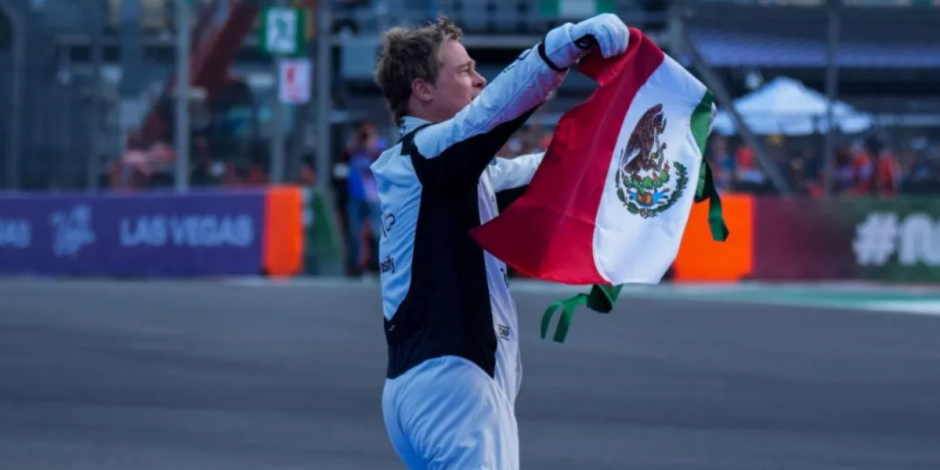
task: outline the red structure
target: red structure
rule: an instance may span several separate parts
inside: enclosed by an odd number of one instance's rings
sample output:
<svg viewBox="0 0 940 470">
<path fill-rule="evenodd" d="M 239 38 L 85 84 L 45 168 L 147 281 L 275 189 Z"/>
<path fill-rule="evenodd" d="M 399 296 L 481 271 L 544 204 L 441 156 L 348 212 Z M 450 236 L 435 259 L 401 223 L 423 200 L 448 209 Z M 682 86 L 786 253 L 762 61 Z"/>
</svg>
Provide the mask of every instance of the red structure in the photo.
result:
<svg viewBox="0 0 940 470">
<path fill-rule="evenodd" d="M 230 67 L 235 60 L 246 38 L 253 28 L 259 11 L 259 0 L 213 0 L 210 6 L 201 12 L 193 35 L 190 69 L 191 86 L 205 89 L 210 98 L 228 82 Z M 171 140 L 172 132 L 170 106 L 164 105 L 171 102 L 176 78 L 170 77 L 158 101 L 148 114 L 144 122 L 143 131 L 144 141 Z"/>
</svg>

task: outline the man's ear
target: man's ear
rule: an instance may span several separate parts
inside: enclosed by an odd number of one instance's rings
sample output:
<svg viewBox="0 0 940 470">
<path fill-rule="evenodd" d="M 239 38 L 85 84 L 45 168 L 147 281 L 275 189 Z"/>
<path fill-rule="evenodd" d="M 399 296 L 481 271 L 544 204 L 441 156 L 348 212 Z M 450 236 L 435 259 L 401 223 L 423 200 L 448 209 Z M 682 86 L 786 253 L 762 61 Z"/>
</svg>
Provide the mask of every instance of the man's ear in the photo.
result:
<svg viewBox="0 0 940 470">
<path fill-rule="evenodd" d="M 412 95 L 420 101 L 425 102 L 431 101 L 432 97 L 432 87 L 430 83 L 421 78 L 417 78 L 411 83 Z"/>
</svg>

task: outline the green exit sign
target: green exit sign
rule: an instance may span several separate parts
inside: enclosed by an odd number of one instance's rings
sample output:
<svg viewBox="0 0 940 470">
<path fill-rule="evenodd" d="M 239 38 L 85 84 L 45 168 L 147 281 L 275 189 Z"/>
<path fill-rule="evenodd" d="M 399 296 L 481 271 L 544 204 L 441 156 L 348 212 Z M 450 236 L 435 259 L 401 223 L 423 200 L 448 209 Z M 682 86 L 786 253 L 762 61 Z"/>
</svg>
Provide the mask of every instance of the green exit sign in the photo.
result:
<svg viewBox="0 0 940 470">
<path fill-rule="evenodd" d="M 262 49 L 268 54 L 278 56 L 298 56 L 304 52 L 306 34 L 305 30 L 306 24 L 305 14 L 303 10 L 284 7 L 270 7 L 263 10 L 261 34 Z"/>
</svg>

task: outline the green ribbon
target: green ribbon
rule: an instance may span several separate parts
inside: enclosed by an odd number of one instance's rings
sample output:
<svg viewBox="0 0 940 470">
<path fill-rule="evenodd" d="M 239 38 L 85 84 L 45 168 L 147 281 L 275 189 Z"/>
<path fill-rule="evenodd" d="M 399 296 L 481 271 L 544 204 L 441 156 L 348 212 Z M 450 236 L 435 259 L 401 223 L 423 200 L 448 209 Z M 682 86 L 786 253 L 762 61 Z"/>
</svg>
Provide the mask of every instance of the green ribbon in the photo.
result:
<svg viewBox="0 0 940 470">
<path fill-rule="evenodd" d="M 569 330 L 575 309 L 580 305 L 585 305 L 590 309 L 603 314 L 611 312 L 623 285 L 618 286 L 595 284 L 589 294 L 580 293 L 570 298 L 558 301 L 550 305 L 543 316 L 541 327 L 541 337 L 545 340 L 553 315 L 557 309 L 562 308 L 562 313 L 557 326 L 553 341 L 563 343 Z"/>
<path fill-rule="evenodd" d="M 553 340 L 559 343 L 563 342 L 569 330 L 573 313 L 578 305 L 586 305 L 587 301 L 588 295 L 582 293 L 570 298 L 558 301 L 550 305 L 543 315 L 541 326 L 541 338 L 545 339 L 554 313 L 558 308 L 562 307 L 562 314 L 559 320 Z"/>
<path fill-rule="evenodd" d="M 713 177 L 711 169 L 707 161 L 703 158 L 694 201 L 697 203 L 709 200 L 709 204 L 708 221 L 713 240 L 725 242 L 730 234 L 723 218 L 722 204 L 718 193 L 714 185 Z"/>
<path fill-rule="evenodd" d="M 605 314 L 611 312 L 623 286 L 594 284 L 589 294 L 581 293 L 569 298 L 558 301 L 550 305 L 543 315 L 541 326 L 541 338 L 545 339 L 555 312 L 561 307 L 562 311 L 553 339 L 556 343 L 563 343 L 569 331 L 574 313 L 578 306 L 583 305 L 596 312 Z M 708 220 L 712 238 L 717 241 L 726 241 L 730 233 L 724 221 L 720 197 L 714 185 L 712 170 L 703 158 L 694 200 L 697 203 L 709 200 Z"/>
</svg>

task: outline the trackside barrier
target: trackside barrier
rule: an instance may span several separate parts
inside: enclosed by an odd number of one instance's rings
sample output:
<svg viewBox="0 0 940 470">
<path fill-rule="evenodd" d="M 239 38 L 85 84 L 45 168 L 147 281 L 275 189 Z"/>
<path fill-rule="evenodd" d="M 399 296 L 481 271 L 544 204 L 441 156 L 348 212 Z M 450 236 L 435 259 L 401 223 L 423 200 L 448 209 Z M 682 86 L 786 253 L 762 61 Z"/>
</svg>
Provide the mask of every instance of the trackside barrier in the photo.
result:
<svg viewBox="0 0 940 470">
<path fill-rule="evenodd" d="M 278 187 L 267 190 L 212 191 L 181 194 L 159 192 L 136 194 L 21 194 L 0 196 L 0 274 L 58 276 L 149 276 L 160 277 L 258 275 L 291 275 L 300 272 L 303 247 L 300 188 Z"/>
<path fill-rule="evenodd" d="M 305 251 L 303 255 L 304 274 L 338 275 L 342 273 L 345 249 L 342 232 L 339 225 L 339 220 L 329 195 L 317 189 L 304 188 L 302 192 L 303 206 L 303 226 Z"/>
<path fill-rule="evenodd" d="M 763 279 L 860 279 L 882 281 L 922 282 L 927 283 L 940 281 L 940 200 L 926 197 L 905 197 L 893 199 L 859 198 L 826 203 L 806 200 L 759 199 L 755 215 L 757 244 L 753 277 Z"/>
<path fill-rule="evenodd" d="M 303 269 L 304 241 L 303 209 L 304 210 L 303 189 L 292 186 L 277 186 L 269 189 L 266 194 L 265 241 L 263 249 L 264 261 L 264 274 L 274 277 L 292 276 L 301 273 Z"/>
<path fill-rule="evenodd" d="M 161 277 L 261 275 L 336 274 L 341 272 L 344 246 L 337 217 L 327 194 L 294 186 L 282 186 L 261 190 L 126 194 L 24 194 L 0 196 L 0 274 L 51 276 L 136 276 Z M 731 234 L 725 243 L 712 242 L 707 221 L 707 205 L 695 205 L 674 266 L 675 282 L 732 282 L 749 279 L 782 280 L 854 279 L 913 282 L 940 282 L 940 200 L 912 197 L 890 199 L 860 198 L 827 202 L 808 199 L 722 194 L 724 217 Z"/>
<path fill-rule="evenodd" d="M 940 201 L 926 197 L 880 198 L 858 198 L 828 201 L 800 198 L 756 197 L 747 195 L 722 195 L 726 221 L 732 234 L 724 244 L 712 243 L 708 237 L 704 215 L 693 213 L 675 264 L 675 281 L 732 281 L 748 279 L 801 281 L 810 280 L 865 280 L 933 283 L 940 281 Z M 696 206 L 693 211 L 705 210 Z"/>
<path fill-rule="evenodd" d="M 725 242 L 718 242 L 713 240 L 708 222 L 708 204 L 694 204 L 680 247 L 674 266 L 674 282 L 693 281 L 720 281 L 724 282 L 741 280 L 750 274 L 753 266 L 753 199 L 747 195 L 721 195 L 724 219 L 730 234 Z"/>
</svg>

